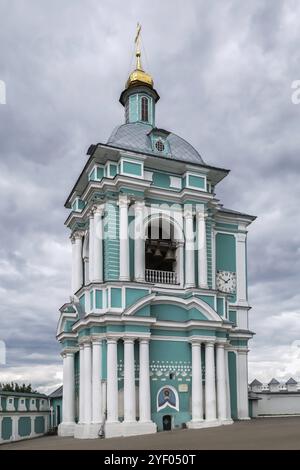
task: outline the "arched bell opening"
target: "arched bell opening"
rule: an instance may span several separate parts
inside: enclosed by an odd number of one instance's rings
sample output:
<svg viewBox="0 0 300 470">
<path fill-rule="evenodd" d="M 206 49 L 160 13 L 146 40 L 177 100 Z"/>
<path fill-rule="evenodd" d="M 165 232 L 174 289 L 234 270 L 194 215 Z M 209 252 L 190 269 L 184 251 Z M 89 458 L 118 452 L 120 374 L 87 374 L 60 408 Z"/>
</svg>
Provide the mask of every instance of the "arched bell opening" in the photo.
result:
<svg viewBox="0 0 300 470">
<path fill-rule="evenodd" d="M 165 284 L 178 284 L 178 243 L 175 237 L 175 231 L 174 226 L 170 219 L 165 218 L 160 214 L 159 216 L 151 218 L 148 224 L 146 233 L 145 252 L 146 281 L 149 282 Z"/>
</svg>

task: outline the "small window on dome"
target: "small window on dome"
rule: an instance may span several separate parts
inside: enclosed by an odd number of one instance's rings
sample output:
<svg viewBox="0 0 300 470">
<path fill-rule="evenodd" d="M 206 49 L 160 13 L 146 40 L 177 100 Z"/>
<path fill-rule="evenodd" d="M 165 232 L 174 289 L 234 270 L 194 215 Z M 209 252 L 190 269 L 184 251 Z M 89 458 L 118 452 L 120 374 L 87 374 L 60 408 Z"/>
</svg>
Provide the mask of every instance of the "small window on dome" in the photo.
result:
<svg viewBox="0 0 300 470">
<path fill-rule="evenodd" d="M 148 122 L 148 99 L 146 97 L 142 97 L 141 102 L 141 120 L 147 122 Z"/>
<path fill-rule="evenodd" d="M 165 147 L 164 143 L 160 140 L 158 140 L 155 145 L 156 149 L 160 152 L 163 152 L 165 148 Z"/>
</svg>

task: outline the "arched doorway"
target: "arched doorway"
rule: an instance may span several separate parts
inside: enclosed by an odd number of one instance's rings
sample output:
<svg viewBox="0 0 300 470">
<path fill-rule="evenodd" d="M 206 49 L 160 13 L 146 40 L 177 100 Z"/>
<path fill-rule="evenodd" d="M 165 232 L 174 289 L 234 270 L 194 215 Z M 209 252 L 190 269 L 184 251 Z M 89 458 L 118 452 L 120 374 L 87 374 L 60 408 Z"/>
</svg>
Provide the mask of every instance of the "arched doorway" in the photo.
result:
<svg viewBox="0 0 300 470">
<path fill-rule="evenodd" d="M 172 428 L 172 416 L 170 415 L 164 415 L 162 419 L 163 426 L 163 430 L 166 431 L 170 431 Z"/>
</svg>

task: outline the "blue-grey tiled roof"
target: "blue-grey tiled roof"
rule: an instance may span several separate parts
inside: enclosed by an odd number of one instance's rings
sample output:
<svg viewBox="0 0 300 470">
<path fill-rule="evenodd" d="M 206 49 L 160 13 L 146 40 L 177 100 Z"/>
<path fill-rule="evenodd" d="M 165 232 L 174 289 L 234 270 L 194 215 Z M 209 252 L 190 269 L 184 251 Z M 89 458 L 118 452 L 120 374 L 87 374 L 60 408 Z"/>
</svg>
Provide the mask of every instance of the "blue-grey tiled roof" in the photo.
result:
<svg viewBox="0 0 300 470">
<path fill-rule="evenodd" d="M 172 158 L 189 163 L 193 163 L 203 165 L 204 163 L 203 159 L 193 146 L 183 139 L 175 134 L 171 133 L 166 133 L 166 140 L 170 147 L 171 154 L 162 154 L 153 150 L 150 136 L 148 135 L 153 129 L 151 125 L 140 123 L 128 123 L 116 127 L 109 138 L 107 144 L 113 146 L 142 152 L 151 153 L 168 158 Z"/>
<path fill-rule="evenodd" d="M 256 379 L 254 379 L 250 384 L 250 386 L 259 385 L 259 386 L 263 384 L 262 383 Z"/>
<path fill-rule="evenodd" d="M 272 379 L 269 383 L 268 385 L 272 384 L 276 385 L 274 384 L 279 384 L 280 383 L 277 379 L 273 378 Z"/>
<path fill-rule="evenodd" d="M 49 398 L 58 398 L 62 396 L 63 392 L 63 386 L 60 386 L 49 395 Z"/>
<path fill-rule="evenodd" d="M 288 378 L 290 379 L 285 383 L 288 385 L 293 384 L 297 384 L 297 381 L 291 377 L 292 378 Z"/>
</svg>

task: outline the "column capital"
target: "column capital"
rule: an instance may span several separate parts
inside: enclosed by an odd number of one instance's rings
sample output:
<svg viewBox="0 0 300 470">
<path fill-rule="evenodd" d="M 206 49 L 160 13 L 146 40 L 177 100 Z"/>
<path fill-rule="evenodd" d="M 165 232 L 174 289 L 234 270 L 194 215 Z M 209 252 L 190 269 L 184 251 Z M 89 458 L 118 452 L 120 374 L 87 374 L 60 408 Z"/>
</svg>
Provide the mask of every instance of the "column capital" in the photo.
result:
<svg viewBox="0 0 300 470">
<path fill-rule="evenodd" d="M 185 219 L 193 218 L 194 212 L 192 207 L 184 207 L 183 215 Z"/>
<path fill-rule="evenodd" d="M 150 340 L 150 338 L 138 338 L 140 344 L 149 344 Z"/>
<path fill-rule="evenodd" d="M 102 339 L 96 338 L 92 338 L 92 345 L 102 345 Z"/>
<path fill-rule="evenodd" d="M 84 344 L 82 343 L 79 344 L 79 349 L 82 350 L 83 350 L 84 346 Z"/>
<path fill-rule="evenodd" d="M 198 220 L 205 220 L 208 216 L 208 215 L 205 211 L 199 210 L 197 211 L 196 209 L 196 216 Z"/>
<path fill-rule="evenodd" d="M 98 204 L 100 205 L 95 205 L 94 208 L 94 215 L 96 215 L 96 214 L 101 216 L 103 214 L 104 210 L 104 204 Z"/>
<path fill-rule="evenodd" d="M 130 201 L 127 195 L 121 195 L 123 194 L 119 195 L 119 199 L 118 204 L 120 208 L 127 208 L 129 204 Z"/>
<path fill-rule="evenodd" d="M 72 238 L 73 236 L 75 240 L 78 239 L 82 239 L 84 237 L 85 233 L 85 232 L 81 230 L 77 230 L 77 231 L 73 233 Z"/>
<path fill-rule="evenodd" d="M 192 339 L 190 342 L 191 346 L 201 346 L 201 345 L 203 342 L 203 340 L 197 339 Z"/>
<path fill-rule="evenodd" d="M 134 341 L 138 338 L 134 337 L 124 337 L 122 338 L 125 344 L 130 344 L 134 343 Z"/>
<path fill-rule="evenodd" d="M 145 208 L 145 201 L 143 200 L 135 200 L 134 203 L 133 207 L 135 211 L 141 210 L 142 212 Z"/>
<path fill-rule="evenodd" d="M 83 343 L 84 349 L 91 348 L 91 342 L 90 341 L 86 341 Z"/>
<path fill-rule="evenodd" d="M 222 342 L 217 342 L 216 345 L 217 348 L 222 349 L 222 348 L 225 349 L 225 347 L 226 343 Z"/>
<path fill-rule="evenodd" d="M 240 242 L 244 243 L 246 240 L 246 233 L 237 233 L 236 236 L 237 241 Z"/>
<path fill-rule="evenodd" d="M 205 343 L 205 347 L 214 347 L 215 345 L 215 341 L 213 340 L 205 340 L 204 343 Z"/>
<path fill-rule="evenodd" d="M 65 357 L 74 357 L 75 352 L 73 351 L 66 351 L 64 354 Z"/>
<path fill-rule="evenodd" d="M 121 338 L 114 336 L 108 336 L 106 337 L 107 343 L 108 344 L 113 344 L 117 343 L 117 341 Z"/>
</svg>

